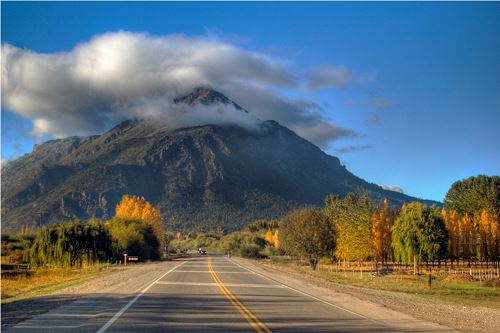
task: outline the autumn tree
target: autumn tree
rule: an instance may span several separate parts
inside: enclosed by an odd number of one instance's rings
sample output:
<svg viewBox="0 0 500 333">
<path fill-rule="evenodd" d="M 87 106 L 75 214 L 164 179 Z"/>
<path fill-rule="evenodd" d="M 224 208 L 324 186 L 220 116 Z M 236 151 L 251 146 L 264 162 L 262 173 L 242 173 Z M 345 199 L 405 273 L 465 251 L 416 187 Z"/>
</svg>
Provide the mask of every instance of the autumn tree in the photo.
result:
<svg viewBox="0 0 500 333">
<path fill-rule="evenodd" d="M 392 238 L 391 229 L 394 223 L 395 211 L 388 206 L 387 198 L 385 199 L 382 205 L 378 207 L 373 214 L 372 219 L 372 233 L 374 256 L 376 263 L 376 269 L 378 273 L 378 261 L 387 262 L 389 255 L 390 255 Z"/>
<path fill-rule="evenodd" d="M 434 206 L 430 207 L 419 202 L 413 202 L 408 205 L 403 205 L 400 215 L 396 220 L 393 228 L 392 243 L 396 260 L 408 264 L 413 263 L 415 276 L 418 271 L 418 264 L 423 261 L 432 261 L 447 248 L 448 235 L 444 227 L 444 221 L 439 210 Z"/>
<path fill-rule="evenodd" d="M 280 228 L 279 239 L 280 245 L 287 254 L 299 257 L 308 260 L 312 268 L 315 269 L 319 258 L 330 255 L 335 245 L 335 240 L 333 231 L 327 218 L 322 212 L 309 208 L 304 208 L 289 212 L 283 219 Z"/>
<path fill-rule="evenodd" d="M 476 258 L 477 250 L 476 246 L 477 238 L 477 230 L 476 225 L 473 218 L 466 212 L 460 220 L 461 243 L 461 257 L 469 262 L 469 266 L 472 259 Z"/>
<path fill-rule="evenodd" d="M 277 249 L 279 246 L 279 229 L 273 230 L 269 229 L 264 235 L 264 239 L 266 242 L 268 244 Z"/>
<path fill-rule="evenodd" d="M 444 220 L 445 226 L 447 230 L 449 235 L 448 246 L 447 253 L 448 251 L 448 256 L 451 260 L 453 266 L 453 259 L 458 260 L 460 253 L 460 247 L 462 240 L 460 229 L 460 219 L 456 210 L 447 211 L 444 207 L 442 210 L 442 215 Z"/>
<path fill-rule="evenodd" d="M 165 243 L 164 236 L 164 226 L 159 209 L 155 208 L 148 202 L 143 197 L 127 195 L 124 195 L 115 210 L 115 216 L 119 218 L 130 219 L 139 219 L 151 227 L 156 238 L 160 249 L 163 251 Z"/>
<path fill-rule="evenodd" d="M 478 225 L 479 229 L 479 248 L 480 252 L 481 260 L 488 262 L 488 260 L 495 260 L 498 258 L 499 250 L 499 222 L 495 215 L 489 212 L 484 208 L 480 216 Z"/>
<path fill-rule="evenodd" d="M 373 206 L 370 198 L 366 194 L 360 197 L 353 193 L 348 193 L 346 197 L 342 199 L 335 195 L 327 197 L 325 201 L 325 212 L 336 235 L 336 244 L 335 256 L 341 260 L 365 260 L 373 256 L 372 223 L 372 214 Z"/>
</svg>

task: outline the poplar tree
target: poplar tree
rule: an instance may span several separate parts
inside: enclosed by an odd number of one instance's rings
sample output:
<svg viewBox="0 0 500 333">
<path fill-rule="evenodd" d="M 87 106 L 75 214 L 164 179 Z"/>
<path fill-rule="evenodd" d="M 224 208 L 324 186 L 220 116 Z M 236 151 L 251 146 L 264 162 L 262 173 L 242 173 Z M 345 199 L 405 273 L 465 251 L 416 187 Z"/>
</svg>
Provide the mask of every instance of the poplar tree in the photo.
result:
<svg viewBox="0 0 500 333">
<path fill-rule="evenodd" d="M 376 263 L 376 269 L 378 274 L 378 265 L 379 261 L 387 262 L 391 249 L 391 244 L 392 238 L 391 229 L 394 222 L 395 214 L 394 210 L 390 209 L 388 205 L 387 199 L 383 200 L 383 204 L 376 209 L 372 217 L 372 230 L 373 244 L 374 256 Z"/>
</svg>

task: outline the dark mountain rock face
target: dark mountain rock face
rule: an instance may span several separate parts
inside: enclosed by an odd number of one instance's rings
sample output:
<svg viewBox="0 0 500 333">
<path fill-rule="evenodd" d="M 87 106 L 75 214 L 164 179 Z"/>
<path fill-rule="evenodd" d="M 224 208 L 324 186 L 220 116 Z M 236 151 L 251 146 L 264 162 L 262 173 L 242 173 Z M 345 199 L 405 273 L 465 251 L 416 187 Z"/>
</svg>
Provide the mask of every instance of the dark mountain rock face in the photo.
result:
<svg viewBox="0 0 500 333">
<path fill-rule="evenodd" d="M 9 163 L 2 171 L 2 227 L 7 231 L 18 230 L 22 224 L 36 225 L 38 218 L 37 211 L 45 211 L 43 223 L 56 222 L 77 218 L 86 219 L 92 217 L 108 218 L 114 215 L 114 208 L 124 194 L 141 195 L 161 209 L 167 226 L 182 229 L 202 228 L 209 230 L 222 226 L 228 230 L 234 230 L 255 219 L 277 217 L 291 209 L 306 205 L 322 205 L 325 195 L 332 193 L 345 194 L 350 191 L 367 192 L 377 201 L 385 197 L 395 204 L 416 200 L 403 194 L 385 190 L 374 184 L 368 183 L 352 174 L 341 165 L 338 158 L 327 155 L 317 147 L 274 121 L 265 121 L 252 130 L 236 126 L 207 125 L 174 130 L 150 120 L 128 120 L 101 135 L 82 138 L 74 137 L 49 141 L 34 148 L 33 152 Z M 234 103 L 221 94 L 204 88 L 177 101 L 190 104 L 203 103 Z"/>
</svg>

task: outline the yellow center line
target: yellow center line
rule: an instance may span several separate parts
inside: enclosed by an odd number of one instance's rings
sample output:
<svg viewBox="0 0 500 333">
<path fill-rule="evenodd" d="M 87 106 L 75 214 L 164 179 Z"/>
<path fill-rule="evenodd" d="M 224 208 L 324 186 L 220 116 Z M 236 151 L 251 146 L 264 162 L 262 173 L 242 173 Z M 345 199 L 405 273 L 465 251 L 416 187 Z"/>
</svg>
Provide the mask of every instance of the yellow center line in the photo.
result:
<svg viewBox="0 0 500 333">
<path fill-rule="evenodd" d="M 258 333 L 272 333 L 272 331 L 251 312 L 246 306 L 241 303 L 231 291 L 227 288 L 214 270 L 212 264 L 211 258 L 209 258 L 208 267 L 212 277 L 216 284 L 220 290 L 239 312 L 248 322 L 251 327 Z"/>
</svg>

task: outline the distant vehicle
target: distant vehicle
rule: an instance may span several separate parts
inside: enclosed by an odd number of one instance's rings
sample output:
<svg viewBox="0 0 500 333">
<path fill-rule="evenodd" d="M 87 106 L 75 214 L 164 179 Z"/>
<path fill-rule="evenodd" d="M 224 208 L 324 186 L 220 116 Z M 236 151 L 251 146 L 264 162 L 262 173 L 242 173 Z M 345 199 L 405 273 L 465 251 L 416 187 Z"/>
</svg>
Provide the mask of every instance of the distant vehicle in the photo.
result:
<svg viewBox="0 0 500 333">
<path fill-rule="evenodd" d="M 202 248 L 199 248 L 198 251 L 199 254 L 202 255 L 206 255 L 206 250 Z"/>
</svg>

